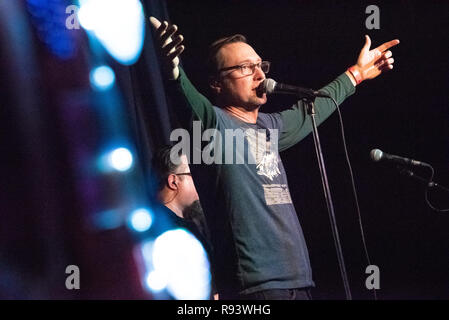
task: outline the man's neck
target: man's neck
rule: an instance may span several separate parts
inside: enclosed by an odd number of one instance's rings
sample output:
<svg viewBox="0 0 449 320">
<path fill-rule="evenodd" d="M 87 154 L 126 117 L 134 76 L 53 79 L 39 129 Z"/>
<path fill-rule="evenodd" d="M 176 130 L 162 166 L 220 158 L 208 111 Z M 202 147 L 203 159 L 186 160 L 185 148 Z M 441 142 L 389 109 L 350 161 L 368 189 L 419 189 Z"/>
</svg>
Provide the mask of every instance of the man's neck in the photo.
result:
<svg viewBox="0 0 449 320">
<path fill-rule="evenodd" d="M 180 209 L 175 203 L 171 202 L 166 204 L 165 205 L 165 206 L 175 213 L 178 217 L 183 218 L 183 214 L 181 209 L 180 211 Z"/>
<path fill-rule="evenodd" d="M 256 108 L 252 110 L 248 110 L 242 107 L 241 107 L 228 106 L 223 108 L 223 110 L 232 116 L 235 117 L 244 122 L 249 123 L 255 124 L 257 121 L 259 108 Z"/>
<path fill-rule="evenodd" d="M 162 204 L 163 204 L 177 215 L 178 217 L 183 218 L 183 211 L 174 198 L 177 196 L 171 192 L 167 192 L 164 190 L 159 193 L 159 199 Z"/>
</svg>

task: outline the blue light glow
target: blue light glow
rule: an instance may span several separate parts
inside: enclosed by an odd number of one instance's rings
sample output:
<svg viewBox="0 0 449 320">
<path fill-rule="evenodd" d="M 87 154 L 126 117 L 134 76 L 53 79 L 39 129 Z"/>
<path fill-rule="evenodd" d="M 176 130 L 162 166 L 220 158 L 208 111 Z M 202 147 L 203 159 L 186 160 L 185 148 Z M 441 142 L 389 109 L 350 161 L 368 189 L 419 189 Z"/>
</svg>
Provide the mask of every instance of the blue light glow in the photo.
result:
<svg viewBox="0 0 449 320">
<path fill-rule="evenodd" d="M 130 224 L 132 228 L 133 229 L 138 232 L 144 232 L 151 228 L 152 222 L 152 216 L 148 210 L 144 208 L 140 208 L 132 212 L 130 216 Z"/>
<path fill-rule="evenodd" d="M 113 70 L 108 66 L 99 66 L 101 67 L 97 67 L 91 71 L 90 76 L 90 80 L 91 84 L 95 89 L 103 91 L 110 89 L 114 84 L 115 82 L 115 75 Z"/>
<path fill-rule="evenodd" d="M 133 163 L 133 157 L 131 152 L 126 148 L 118 148 L 114 150 L 108 155 L 108 162 L 111 167 L 116 170 L 122 172 L 129 170 L 132 167 Z"/>
<path fill-rule="evenodd" d="M 107 211 L 99 212 L 97 213 L 92 216 L 92 221 L 93 225 L 95 228 L 104 229 L 108 230 L 118 228 L 122 225 L 123 221 L 122 215 L 121 215 L 119 211 L 115 210 L 105 210 Z"/>
<path fill-rule="evenodd" d="M 153 292 L 159 292 L 165 289 L 166 288 L 168 283 L 164 273 L 160 273 L 156 271 L 151 271 L 147 276 L 145 280 L 145 283 L 148 288 Z"/>
<path fill-rule="evenodd" d="M 66 25 L 66 20 L 68 17 L 66 14 L 67 1 L 63 0 L 27 0 L 26 2 L 28 11 L 30 14 L 32 23 L 36 30 L 39 39 L 43 42 L 50 52 L 59 58 L 65 60 L 72 58 L 76 53 L 76 44 L 73 31 L 68 29 Z"/>
<path fill-rule="evenodd" d="M 135 63 L 139 56 L 143 46 L 144 34 L 144 17 L 142 5 L 139 0 L 80 0 L 80 9 L 78 13 L 78 18 L 81 25 L 85 30 L 93 32 L 96 37 L 109 53 L 118 61 L 123 64 L 128 65 Z"/>
<path fill-rule="evenodd" d="M 151 265 L 153 273 L 151 279 L 146 278 L 147 284 L 150 288 L 155 287 L 159 288 L 166 282 L 167 291 L 175 298 L 181 300 L 191 299 L 196 300 L 208 299 L 210 295 L 210 283 L 211 279 L 209 263 L 206 252 L 200 242 L 189 232 L 183 229 L 169 230 L 158 237 L 151 246 L 152 252 L 151 261 L 148 261 L 148 251 L 150 247 L 146 247 L 146 252 L 142 251 L 147 266 Z"/>
</svg>

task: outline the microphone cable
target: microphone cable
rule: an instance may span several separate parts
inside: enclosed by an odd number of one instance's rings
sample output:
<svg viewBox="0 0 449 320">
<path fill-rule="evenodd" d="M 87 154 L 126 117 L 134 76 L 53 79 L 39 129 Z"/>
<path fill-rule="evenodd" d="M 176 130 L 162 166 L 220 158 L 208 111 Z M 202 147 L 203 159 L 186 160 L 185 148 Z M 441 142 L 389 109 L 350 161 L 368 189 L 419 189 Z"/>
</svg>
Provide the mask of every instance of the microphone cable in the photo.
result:
<svg viewBox="0 0 449 320">
<path fill-rule="evenodd" d="M 426 183 L 425 196 L 425 200 L 429 207 L 433 210 L 437 212 L 442 213 L 449 212 L 449 208 L 447 209 L 441 209 L 434 207 L 428 198 L 428 195 L 430 188 L 435 186 L 435 184 L 433 181 L 434 174 L 435 172 L 432 166 L 430 164 L 428 167 L 431 171 L 431 176 L 429 179 L 428 183 Z"/>
<path fill-rule="evenodd" d="M 348 166 L 351 180 L 352 189 L 355 201 L 358 217 L 359 226 L 361 234 L 362 241 L 365 255 L 368 265 L 372 265 L 368 250 L 367 248 L 365 236 L 362 220 L 359 203 L 355 184 L 353 172 L 351 164 L 348 153 L 345 136 L 344 127 L 343 121 L 340 109 L 337 103 L 333 97 L 329 96 L 335 105 L 338 113 L 340 125 L 340 129 L 342 138 L 346 161 Z M 377 300 L 376 288 L 373 289 L 374 300 Z"/>
</svg>

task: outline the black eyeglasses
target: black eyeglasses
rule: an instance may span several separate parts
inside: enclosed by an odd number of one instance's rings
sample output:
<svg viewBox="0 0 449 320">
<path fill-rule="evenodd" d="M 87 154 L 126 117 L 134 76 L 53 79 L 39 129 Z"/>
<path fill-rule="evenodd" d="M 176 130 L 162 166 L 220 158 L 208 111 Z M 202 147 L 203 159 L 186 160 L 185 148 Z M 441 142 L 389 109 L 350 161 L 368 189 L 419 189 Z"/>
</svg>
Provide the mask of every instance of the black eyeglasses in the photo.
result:
<svg viewBox="0 0 449 320">
<path fill-rule="evenodd" d="M 269 71 L 271 62 L 267 61 L 262 61 L 256 64 L 252 63 L 245 63 L 238 65 L 219 69 L 217 72 L 218 73 L 225 71 L 232 70 L 234 69 L 239 70 L 242 75 L 250 75 L 254 74 L 256 67 L 259 67 L 266 75 Z"/>
</svg>

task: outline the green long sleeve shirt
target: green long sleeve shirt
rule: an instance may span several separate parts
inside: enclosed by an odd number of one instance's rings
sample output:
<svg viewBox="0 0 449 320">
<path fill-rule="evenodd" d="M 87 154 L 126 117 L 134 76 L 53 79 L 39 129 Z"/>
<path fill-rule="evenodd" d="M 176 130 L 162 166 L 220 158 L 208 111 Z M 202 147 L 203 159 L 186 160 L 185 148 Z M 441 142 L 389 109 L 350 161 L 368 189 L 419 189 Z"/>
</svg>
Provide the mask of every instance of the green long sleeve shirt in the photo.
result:
<svg viewBox="0 0 449 320">
<path fill-rule="evenodd" d="M 214 141 L 224 141 L 215 148 L 221 148 L 221 160 L 225 159 L 229 148 L 225 148 L 225 141 L 231 139 L 229 146 L 233 146 L 231 159 L 237 160 L 239 152 L 244 162 L 240 164 L 216 161 L 211 164 L 190 164 L 194 179 L 210 230 L 215 254 L 213 261 L 216 272 L 216 282 L 219 293 L 235 293 L 248 294 L 262 290 L 310 287 L 314 285 L 307 248 L 300 223 L 291 199 L 285 171 L 278 152 L 288 149 L 306 137 L 312 131 L 311 120 L 304 110 L 303 102 L 299 101 L 289 109 L 276 113 L 259 113 L 256 124 L 246 123 L 230 115 L 223 110 L 215 106 L 204 96 L 198 92 L 181 69 L 179 78 L 171 83 L 173 95 L 176 99 L 176 107 L 184 126 L 190 128 L 192 121 L 200 121 L 202 133 L 209 129 L 215 129 Z M 349 96 L 355 92 L 355 88 L 346 74 L 342 74 L 321 90 L 327 92 L 340 104 Z M 336 110 L 331 100 L 318 97 L 315 102 L 316 119 L 318 126 Z M 226 135 L 226 130 L 242 130 L 245 134 L 245 148 L 241 152 L 237 146 L 236 137 L 230 137 Z M 253 134 L 259 130 L 263 132 L 263 139 Z"/>
</svg>

